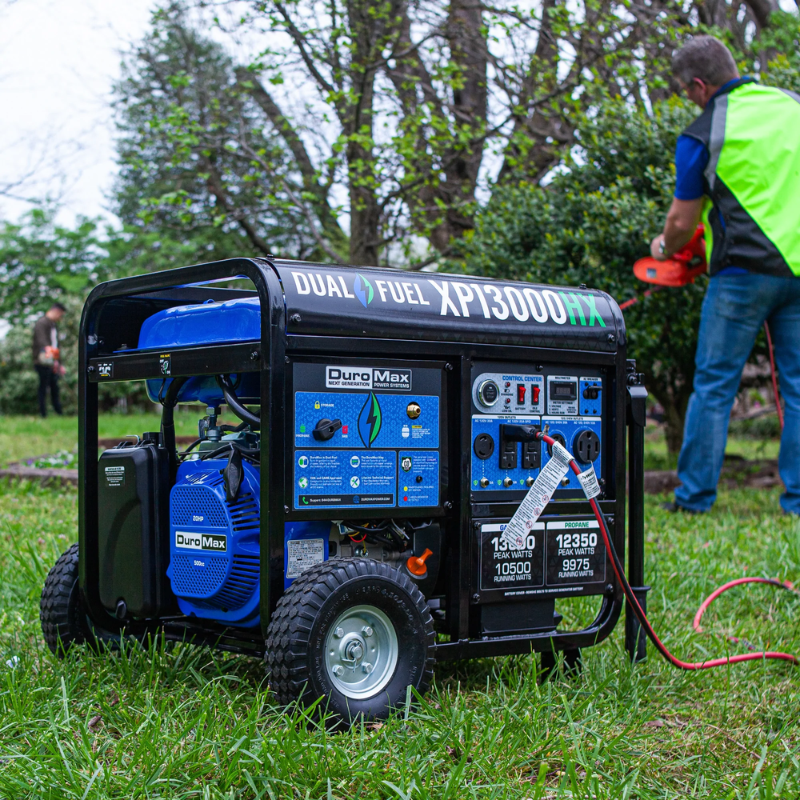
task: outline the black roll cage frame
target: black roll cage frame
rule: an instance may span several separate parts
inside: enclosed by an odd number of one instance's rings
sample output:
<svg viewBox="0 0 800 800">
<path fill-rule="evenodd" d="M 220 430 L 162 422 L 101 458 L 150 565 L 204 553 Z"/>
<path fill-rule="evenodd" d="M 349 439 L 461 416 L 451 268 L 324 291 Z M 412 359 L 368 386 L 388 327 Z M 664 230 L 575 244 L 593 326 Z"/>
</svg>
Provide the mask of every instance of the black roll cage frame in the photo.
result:
<svg viewBox="0 0 800 800">
<path fill-rule="evenodd" d="M 261 403 L 260 528 L 260 587 L 261 634 L 185 617 L 168 617 L 126 623 L 125 634 L 163 636 L 257 656 L 263 655 L 268 621 L 283 591 L 284 523 L 293 518 L 284 484 L 288 398 L 287 366 L 297 356 L 340 356 L 352 348 L 353 337 L 287 334 L 287 314 L 281 281 L 272 259 L 238 258 L 114 280 L 97 285 L 85 303 L 79 332 L 79 587 L 87 615 L 97 628 L 117 634 L 122 624 L 104 608 L 99 598 L 98 523 L 98 387 L 101 382 L 163 378 L 159 356 L 169 355 L 170 378 L 259 371 Z M 359 354 L 377 357 L 445 361 L 449 395 L 460 398 L 457 413 L 452 403 L 447 433 L 451 452 L 461 452 L 460 475 L 452 474 L 442 513 L 450 541 L 457 539 L 457 549 L 449 564 L 446 625 L 450 640 L 436 643 L 437 661 L 537 652 L 572 651 L 599 643 L 611 634 L 626 600 L 611 572 L 596 619 L 584 630 L 481 637 L 470 636 L 472 564 L 473 517 L 510 516 L 509 503 L 485 503 L 478 514 L 471 511 L 467 458 L 470 451 L 470 391 L 462 391 L 474 360 L 497 360 L 497 345 L 427 340 L 422 354 L 419 340 L 359 337 Z M 612 529 L 615 548 L 624 561 L 626 496 L 629 508 L 629 581 L 644 606 L 644 509 L 643 468 L 646 389 L 625 355 L 534 347 L 504 346 L 503 360 L 589 362 L 606 368 L 613 379 L 614 394 L 608 406 L 616 447 L 611 467 L 615 499 L 599 501 Z M 254 285 L 261 309 L 261 341 L 179 347 L 164 353 L 156 351 L 115 352 L 138 331 L 144 319 L 159 310 L 188 303 L 253 296 L 253 291 L 219 288 L 213 283 L 248 278 Z M 645 658 L 645 639 L 629 606 L 626 615 L 626 647 L 633 662 Z M 554 500 L 544 514 L 590 514 L 585 499 Z M 626 429 L 627 425 L 630 486 L 626 487 Z"/>
</svg>

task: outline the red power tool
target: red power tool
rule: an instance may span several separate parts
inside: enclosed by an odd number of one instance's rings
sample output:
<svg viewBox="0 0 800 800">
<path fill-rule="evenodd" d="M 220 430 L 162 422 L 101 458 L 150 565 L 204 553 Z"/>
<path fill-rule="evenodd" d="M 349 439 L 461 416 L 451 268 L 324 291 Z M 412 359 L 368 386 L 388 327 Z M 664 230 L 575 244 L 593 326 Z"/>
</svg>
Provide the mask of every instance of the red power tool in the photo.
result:
<svg viewBox="0 0 800 800">
<path fill-rule="evenodd" d="M 681 287 L 694 282 L 707 268 L 704 234 L 704 226 L 700 223 L 689 243 L 667 260 L 660 261 L 652 257 L 646 257 L 636 261 L 633 270 L 636 277 L 643 282 L 654 284 L 658 287 Z M 634 297 L 620 304 L 620 309 L 624 310 L 640 301 L 640 297 Z M 644 292 L 644 297 L 650 296 L 657 288 Z"/>
<path fill-rule="evenodd" d="M 699 224 L 690 242 L 666 260 L 660 261 L 652 257 L 642 258 L 634 263 L 634 273 L 637 278 L 645 282 L 670 287 L 679 287 L 691 283 L 706 270 L 706 252 L 704 236 L 704 226 Z"/>
</svg>

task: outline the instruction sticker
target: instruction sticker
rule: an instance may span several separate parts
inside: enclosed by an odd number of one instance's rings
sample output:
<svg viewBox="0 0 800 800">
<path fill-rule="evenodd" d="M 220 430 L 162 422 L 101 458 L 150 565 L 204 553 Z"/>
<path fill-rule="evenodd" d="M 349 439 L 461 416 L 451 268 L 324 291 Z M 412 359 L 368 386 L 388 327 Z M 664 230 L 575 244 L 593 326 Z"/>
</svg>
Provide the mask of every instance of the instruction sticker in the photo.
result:
<svg viewBox="0 0 800 800">
<path fill-rule="evenodd" d="M 502 538 L 513 548 L 522 548 L 528 535 L 569 469 L 569 464 L 573 457 L 557 440 L 552 446 L 552 456 L 542 470 L 502 534 Z"/>
<path fill-rule="evenodd" d="M 298 577 L 304 572 L 314 566 L 325 561 L 324 546 L 323 539 L 291 539 L 286 542 L 287 550 L 287 562 L 285 575 L 286 579 L 293 579 Z"/>
<path fill-rule="evenodd" d="M 125 485 L 125 466 L 106 466 L 104 471 L 107 484 L 108 487 L 120 487 Z"/>
<path fill-rule="evenodd" d="M 577 476 L 580 483 L 587 498 L 590 499 L 598 496 L 601 494 L 601 490 L 593 465 L 590 464 L 589 468 L 581 473 Z"/>
</svg>

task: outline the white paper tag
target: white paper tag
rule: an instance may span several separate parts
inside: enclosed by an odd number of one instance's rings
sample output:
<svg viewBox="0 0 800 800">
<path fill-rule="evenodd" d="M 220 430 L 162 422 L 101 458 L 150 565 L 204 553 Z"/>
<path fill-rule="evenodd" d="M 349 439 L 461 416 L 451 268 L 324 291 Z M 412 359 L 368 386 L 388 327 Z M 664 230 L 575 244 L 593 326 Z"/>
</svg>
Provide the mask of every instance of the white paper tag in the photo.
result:
<svg viewBox="0 0 800 800">
<path fill-rule="evenodd" d="M 593 465 L 590 464 L 588 469 L 582 472 L 577 476 L 580 483 L 587 498 L 587 500 L 600 495 L 601 491 Z"/>
<path fill-rule="evenodd" d="M 526 538 L 569 469 L 569 463 L 573 458 L 569 451 L 557 442 L 552 446 L 553 455 L 544 467 L 512 518 L 501 535 L 501 539 L 505 541 L 512 547 L 518 549 L 522 548 Z"/>
</svg>

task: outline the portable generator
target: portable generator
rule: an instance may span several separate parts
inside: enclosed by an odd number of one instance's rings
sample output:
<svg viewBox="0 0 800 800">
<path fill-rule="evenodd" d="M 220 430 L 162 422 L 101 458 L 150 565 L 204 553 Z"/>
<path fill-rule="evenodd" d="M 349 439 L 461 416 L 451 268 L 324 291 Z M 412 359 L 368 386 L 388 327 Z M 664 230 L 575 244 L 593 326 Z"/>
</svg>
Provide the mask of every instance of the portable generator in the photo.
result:
<svg viewBox="0 0 800 800">
<path fill-rule="evenodd" d="M 315 703 L 321 696 L 333 719 L 380 718 L 430 684 L 434 661 L 538 652 L 549 669 L 561 650 L 571 668 L 579 664 L 580 649 L 602 642 L 613 630 L 625 600 L 577 475 L 567 474 L 516 547 L 502 533 L 554 452 L 531 432 L 544 432 L 595 474 L 614 547 L 623 554 L 628 511 L 628 576 L 643 606 L 643 469 L 644 387 L 626 355 L 625 323 L 614 299 L 602 292 L 435 273 L 330 266 L 271 259 L 235 259 L 102 283 L 86 301 L 80 328 L 79 423 L 79 539 L 52 568 L 43 590 L 41 616 L 45 640 L 57 655 L 74 643 L 103 643 L 160 636 L 263 657 L 279 702 Z M 98 388 L 103 382 L 145 380 L 150 397 L 163 407 L 161 428 L 98 454 Z M 559 599 L 594 595 L 599 599 L 596 619 L 584 630 L 563 630 Z M 174 413 L 178 403 L 199 405 L 198 440 L 181 451 L 176 445 Z M 626 644 L 633 659 L 645 656 L 637 621 L 627 614 Z M 252 290 L 217 285 L 249 278 Z"/>
</svg>

